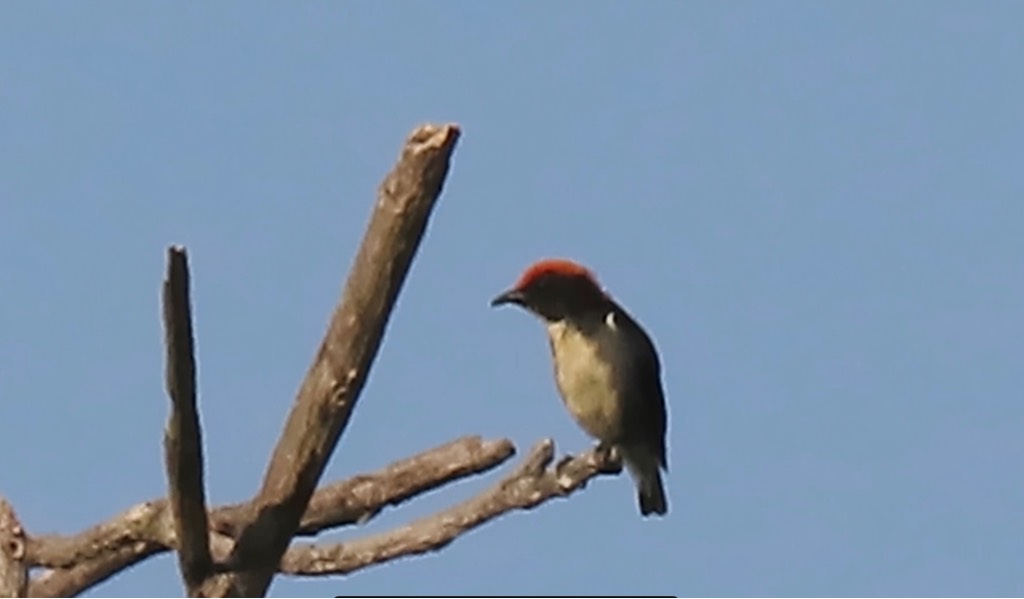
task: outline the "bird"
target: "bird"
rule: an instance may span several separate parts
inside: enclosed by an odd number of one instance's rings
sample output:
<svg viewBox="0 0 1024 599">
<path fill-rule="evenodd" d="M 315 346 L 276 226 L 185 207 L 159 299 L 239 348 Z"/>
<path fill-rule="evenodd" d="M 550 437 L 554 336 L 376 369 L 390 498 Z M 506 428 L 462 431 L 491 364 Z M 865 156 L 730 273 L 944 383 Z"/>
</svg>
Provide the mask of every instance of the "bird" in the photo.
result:
<svg viewBox="0 0 1024 599">
<path fill-rule="evenodd" d="M 546 327 L 553 362 L 555 382 L 563 403 L 578 425 L 598 442 L 597 449 L 617 452 L 636 485 L 639 511 L 643 517 L 667 514 L 668 505 L 661 474 L 668 471 L 666 440 L 668 416 L 661 376 L 661 365 L 656 346 L 641 325 L 601 287 L 592 270 L 572 260 L 548 257 L 527 267 L 513 287 L 495 297 L 490 306 L 516 305 L 539 318 Z"/>
</svg>

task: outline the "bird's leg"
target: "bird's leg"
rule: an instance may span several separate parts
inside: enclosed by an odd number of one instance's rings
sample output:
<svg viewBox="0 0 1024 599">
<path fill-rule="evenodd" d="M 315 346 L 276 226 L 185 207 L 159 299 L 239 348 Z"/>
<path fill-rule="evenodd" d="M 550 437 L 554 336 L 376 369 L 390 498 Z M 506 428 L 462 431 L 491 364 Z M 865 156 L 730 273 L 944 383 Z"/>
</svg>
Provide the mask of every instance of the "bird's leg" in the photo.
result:
<svg viewBox="0 0 1024 599">
<path fill-rule="evenodd" d="M 595 456 L 600 463 L 607 463 L 619 460 L 619 453 L 615 445 L 600 440 L 594 447 Z"/>
<path fill-rule="evenodd" d="M 594 457 L 599 471 L 603 473 L 614 474 L 621 472 L 623 466 L 621 449 L 616 444 L 604 442 L 600 442 L 594 448 Z"/>
</svg>

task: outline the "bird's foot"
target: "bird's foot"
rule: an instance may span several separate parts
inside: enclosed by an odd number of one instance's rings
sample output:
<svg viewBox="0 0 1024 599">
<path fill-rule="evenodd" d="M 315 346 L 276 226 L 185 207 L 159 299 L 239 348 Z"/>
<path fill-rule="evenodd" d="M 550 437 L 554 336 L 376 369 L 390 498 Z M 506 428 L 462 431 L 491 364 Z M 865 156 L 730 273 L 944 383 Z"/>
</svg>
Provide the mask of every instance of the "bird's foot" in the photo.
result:
<svg viewBox="0 0 1024 599">
<path fill-rule="evenodd" d="M 594 448 L 594 457 L 600 471 L 608 473 L 617 473 L 621 471 L 622 465 L 622 460 L 621 453 L 617 446 L 604 442 L 600 442 Z"/>
<path fill-rule="evenodd" d="M 596 444 L 594 448 L 595 456 L 599 462 L 606 463 L 619 460 L 619 453 L 616 447 L 613 445 L 602 441 Z"/>
</svg>

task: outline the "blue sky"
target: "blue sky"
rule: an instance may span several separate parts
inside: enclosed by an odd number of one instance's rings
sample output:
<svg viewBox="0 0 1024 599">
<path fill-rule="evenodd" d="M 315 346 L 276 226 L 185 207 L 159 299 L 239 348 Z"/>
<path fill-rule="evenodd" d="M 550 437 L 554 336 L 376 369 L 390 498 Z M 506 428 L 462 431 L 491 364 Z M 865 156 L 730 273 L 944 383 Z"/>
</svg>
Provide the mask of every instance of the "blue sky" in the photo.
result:
<svg viewBox="0 0 1024 599">
<path fill-rule="evenodd" d="M 395 594 L 1024 595 L 1024 480 L 1024 375 L 1024 76 L 1020 2 L 901 2 L 274 3 L 26 2 L 4 5 L 0 35 L 0 453 L 6 456 L 0 486 L 31 531 L 71 533 L 165 491 L 161 439 L 166 413 L 158 300 L 166 245 L 184 242 L 191 252 L 209 495 L 216 503 L 245 499 L 255 491 L 363 232 L 376 187 L 416 123 L 455 121 L 464 129 L 445 192 L 404 289 L 363 398 L 324 478 L 337 480 L 466 434 L 511 437 L 521 449 L 549 435 L 567 452 L 589 446 L 556 397 L 542 328 L 526 314 L 491 310 L 487 302 L 537 257 L 570 256 L 586 263 L 651 332 L 661 351 L 670 412 L 670 516 L 643 522 L 626 478 L 601 480 L 576 497 L 499 519 L 432 556 L 404 560 L 338 579 L 276 579 L 273 595 Z M 173 557 L 164 555 L 98 588 L 99 595 L 168 595 L 182 592 Z M 493 475 L 430 494 L 363 527 L 326 536 L 334 541 L 392 527 L 460 500 L 495 480 Z"/>
</svg>

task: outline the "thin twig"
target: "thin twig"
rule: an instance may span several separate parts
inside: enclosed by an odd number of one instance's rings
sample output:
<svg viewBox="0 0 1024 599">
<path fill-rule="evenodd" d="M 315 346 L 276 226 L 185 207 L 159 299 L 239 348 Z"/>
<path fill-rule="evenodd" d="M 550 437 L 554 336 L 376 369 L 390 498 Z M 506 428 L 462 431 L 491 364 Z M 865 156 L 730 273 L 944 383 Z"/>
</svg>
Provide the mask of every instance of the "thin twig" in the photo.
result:
<svg viewBox="0 0 1024 599">
<path fill-rule="evenodd" d="M 202 435 L 196 403 L 196 368 L 190 300 L 190 285 L 187 253 L 183 247 L 175 246 L 168 249 L 167 275 L 163 287 L 163 307 L 166 353 L 166 383 L 171 402 L 171 412 L 164 439 L 165 459 L 168 478 L 169 499 L 178 546 L 178 563 L 186 589 L 190 596 L 196 596 L 202 584 L 212 571 L 203 471 Z"/>
<path fill-rule="evenodd" d="M 465 533 L 509 512 L 531 509 L 553 498 L 565 497 L 582 488 L 592 479 L 603 474 L 618 474 L 622 466 L 609 457 L 608 453 L 592 449 L 578 456 L 563 458 L 556 467 L 550 468 L 554 452 L 553 442 L 546 440 L 537 444 L 514 471 L 487 490 L 462 503 L 390 531 L 342 543 L 327 545 L 304 544 L 291 546 L 281 562 L 281 571 L 291 575 L 320 576 L 347 573 L 400 558 L 440 550 Z"/>
</svg>

